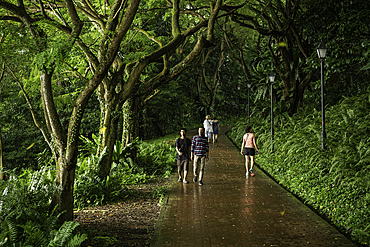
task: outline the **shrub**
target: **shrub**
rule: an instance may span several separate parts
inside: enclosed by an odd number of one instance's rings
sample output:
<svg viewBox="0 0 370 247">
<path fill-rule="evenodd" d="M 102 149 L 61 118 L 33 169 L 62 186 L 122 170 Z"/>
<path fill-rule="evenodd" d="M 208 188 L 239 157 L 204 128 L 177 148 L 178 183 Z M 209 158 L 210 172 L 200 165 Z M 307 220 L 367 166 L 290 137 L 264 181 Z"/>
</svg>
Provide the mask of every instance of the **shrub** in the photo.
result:
<svg viewBox="0 0 370 247">
<path fill-rule="evenodd" d="M 58 225 L 58 216 L 55 211 L 49 214 L 50 199 L 55 190 L 54 182 L 55 176 L 55 172 L 48 168 L 44 167 L 39 171 L 33 172 L 29 170 L 25 170 L 20 176 L 16 176 L 13 171 L 9 175 L 9 180 L 1 182 L 0 207 L 0 246 L 80 246 L 82 242 L 86 239 L 86 235 L 73 235 L 73 230 L 79 225 L 74 222 L 66 222 L 61 226 Z"/>
<path fill-rule="evenodd" d="M 93 141 L 83 137 L 84 145 L 81 149 L 84 151 L 78 159 L 74 193 L 75 203 L 75 207 L 82 208 L 91 205 L 101 205 L 109 201 L 116 201 L 119 199 L 124 199 L 134 192 L 126 187 L 129 185 L 145 183 L 148 178 L 154 176 L 169 176 L 175 166 L 175 161 L 174 148 L 166 141 L 162 139 L 148 142 L 137 140 L 127 146 L 122 145 L 122 143 L 117 142 L 114 148 L 113 161 L 109 176 L 105 179 L 101 179 L 99 175 L 99 164 L 106 153 L 102 152 L 99 156 L 96 156 L 98 145 L 97 137 L 93 135 Z M 137 150 L 137 162 L 135 162 L 128 156 L 134 149 Z"/>
<path fill-rule="evenodd" d="M 282 185 L 296 195 L 347 234 L 356 242 L 366 245 L 370 244 L 370 220 L 369 216 L 370 198 L 370 128 L 369 124 L 370 92 L 363 95 L 345 99 L 339 104 L 326 110 L 326 126 L 327 136 L 325 143 L 327 147 L 325 151 L 321 151 L 321 113 L 313 109 L 305 108 L 292 117 L 282 114 L 275 118 L 274 153 L 270 153 L 271 144 L 270 135 L 270 123 L 253 123 L 252 126 L 256 126 L 256 134 L 261 155 L 257 157 L 258 164 Z M 236 143 L 241 143 L 241 129 L 245 122 L 240 121 L 233 129 L 231 136 Z"/>
</svg>

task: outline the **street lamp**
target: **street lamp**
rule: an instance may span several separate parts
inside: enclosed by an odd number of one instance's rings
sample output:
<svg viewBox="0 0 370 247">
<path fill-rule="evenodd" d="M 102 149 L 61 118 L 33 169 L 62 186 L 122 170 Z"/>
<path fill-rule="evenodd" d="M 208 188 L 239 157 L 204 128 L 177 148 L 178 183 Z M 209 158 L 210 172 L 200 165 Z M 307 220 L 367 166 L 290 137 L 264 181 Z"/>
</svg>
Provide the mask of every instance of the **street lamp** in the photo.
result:
<svg viewBox="0 0 370 247">
<path fill-rule="evenodd" d="M 324 139 L 326 138 L 325 125 L 325 118 L 324 99 L 324 61 L 326 57 L 327 47 L 326 47 L 324 42 L 321 41 L 317 48 L 317 52 L 319 57 L 321 61 L 321 101 L 322 119 L 322 123 L 321 142 L 321 149 L 324 150 L 325 148 Z"/>
<path fill-rule="evenodd" d="M 237 85 L 238 95 L 238 101 L 237 106 L 238 104 L 238 108 L 237 112 L 238 110 L 238 115 L 240 115 L 240 107 L 241 109 L 240 105 L 241 91 L 240 93 L 241 87 L 241 85 L 239 84 Z"/>
<path fill-rule="evenodd" d="M 273 83 L 275 79 L 275 76 L 272 70 L 269 76 L 270 83 L 271 85 L 271 90 L 270 88 L 271 94 L 270 92 L 271 96 L 271 152 L 275 151 L 274 150 L 273 147 L 273 138 L 274 134 L 273 123 Z"/>
<path fill-rule="evenodd" d="M 250 93 L 251 83 L 249 83 L 247 84 L 248 90 L 248 123 L 249 125 L 250 117 Z"/>
</svg>

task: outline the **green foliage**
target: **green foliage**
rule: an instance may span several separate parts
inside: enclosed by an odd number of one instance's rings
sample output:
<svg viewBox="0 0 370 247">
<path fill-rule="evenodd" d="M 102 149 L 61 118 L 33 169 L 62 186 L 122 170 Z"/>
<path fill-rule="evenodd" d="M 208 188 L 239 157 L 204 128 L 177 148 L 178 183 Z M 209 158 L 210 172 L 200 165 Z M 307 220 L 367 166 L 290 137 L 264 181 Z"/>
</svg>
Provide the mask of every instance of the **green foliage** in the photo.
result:
<svg viewBox="0 0 370 247">
<path fill-rule="evenodd" d="M 106 152 L 104 151 L 98 156 L 96 156 L 99 141 L 97 136 L 93 135 L 93 141 L 81 136 L 81 138 L 85 144 L 81 148 L 84 154 L 78 159 L 74 193 L 75 203 L 75 207 L 82 208 L 91 205 L 101 205 L 105 203 L 124 199 L 136 192 L 126 187 L 129 185 L 145 183 L 148 178 L 155 176 L 169 176 L 176 166 L 173 143 L 168 141 L 174 139 L 174 136 L 168 136 L 165 138 L 148 142 L 140 141 L 136 141 L 126 146 L 119 142 L 117 142 L 114 148 L 114 161 L 112 165 L 110 173 L 107 179 L 101 179 L 99 175 L 99 165 Z M 129 155 L 135 150 L 137 150 L 137 162 L 135 163 Z M 152 195 L 156 197 L 160 196 L 164 193 L 162 190 Z"/>
<path fill-rule="evenodd" d="M 171 173 L 176 165 L 175 156 L 174 138 L 172 139 L 172 136 L 167 136 L 166 138 L 156 139 L 155 141 L 147 142 L 140 142 L 138 147 L 138 162 L 139 166 L 143 168 L 148 174 L 152 175 L 158 175 L 168 177 Z M 166 139 L 170 137 L 171 139 Z"/>
<path fill-rule="evenodd" d="M 306 0 L 301 2 L 302 11 L 297 17 L 297 26 L 302 31 L 304 38 L 311 40 L 317 45 L 320 40 L 324 41 L 328 49 L 327 59 L 325 61 L 326 85 L 327 91 L 326 102 L 331 105 L 335 104 L 340 100 L 342 95 L 351 96 L 357 95 L 366 92 L 368 81 L 368 71 L 360 69 L 370 62 L 368 55 L 363 53 L 368 51 L 368 42 L 369 38 L 366 34 L 369 29 L 367 24 L 370 20 L 370 2 L 362 0 L 344 0 L 340 1 L 330 0 Z M 320 64 L 315 51 L 306 62 L 308 66 L 310 64 L 319 69 Z M 309 88 L 310 92 L 314 92 L 314 88 Z"/>
<path fill-rule="evenodd" d="M 1 181 L 0 206 L 0 245 L 5 247 L 9 246 L 58 246 L 62 247 L 67 246 L 80 246 L 82 242 L 86 239 L 86 235 L 73 235 L 73 232 L 79 223 L 71 222 L 65 222 L 62 226 L 58 227 L 58 219 L 59 215 L 56 215 L 56 211 L 49 213 L 50 200 L 55 190 L 54 182 L 55 176 L 55 172 L 44 166 L 41 170 L 34 172 L 26 169 L 21 176 L 16 176 L 13 172 L 9 173 L 9 179 L 6 181 Z"/>
<path fill-rule="evenodd" d="M 370 91 L 357 97 L 346 98 L 339 104 L 326 110 L 326 127 L 327 137 L 325 141 L 327 150 L 321 151 L 321 113 L 311 108 L 304 108 L 292 117 L 280 114 L 275 119 L 274 153 L 270 154 L 270 121 L 250 124 L 255 128 L 260 154 L 257 158 L 258 164 L 281 184 L 335 224 L 339 228 L 351 235 L 352 239 L 358 243 L 368 245 L 370 241 L 369 227 L 370 221 L 368 216 L 370 201 L 370 146 L 369 137 L 370 129 L 369 125 L 370 115 L 368 110 L 370 106 Z M 231 136 L 240 145 L 245 123 L 240 121 L 234 127 Z"/>
<path fill-rule="evenodd" d="M 81 155 L 77 163 L 77 170 L 74 194 L 76 208 L 81 208 L 90 205 L 101 205 L 109 201 L 113 201 L 127 197 L 130 192 L 124 185 L 145 182 L 146 176 L 143 172 L 136 170 L 131 159 L 132 158 L 120 159 L 119 163 L 113 163 L 110 174 L 106 179 L 102 179 L 99 173 L 100 164 L 103 157 L 107 154 L 105 150 L 98 156 L 96 155 L 99 141 L 97 136 L 93 135 L 93 141 L 90 140 L 82 136 L 81 137 L 85 144 L 82 148 L 88 154 Z M 116 160 L 122 155 L 128 152 L 128 151 L 133 144 L 122 149 L 122 144 L 118 143 L 115 147 L 114 156 Z"/>
<path fill-rule="evenodd" d="M 47 147 L 45 142 L 44 142 L 39 130 L 35 126 L 33 122 L 27 105 L 23 97 L 18 94 L 19 89 L 13 85 L 11 81 L 5 80 L 4 88 L 0 86 L 1 95 L 0 93 L 0 122 L 2 135 L 3 151 L 3 164 L 6 169 L 15 169 L 30 168 L 39 169 L 40 167 L 36 161 L 37 154 Z M 31 98 L 32 102 L 35 99 Z"/>
</svg>

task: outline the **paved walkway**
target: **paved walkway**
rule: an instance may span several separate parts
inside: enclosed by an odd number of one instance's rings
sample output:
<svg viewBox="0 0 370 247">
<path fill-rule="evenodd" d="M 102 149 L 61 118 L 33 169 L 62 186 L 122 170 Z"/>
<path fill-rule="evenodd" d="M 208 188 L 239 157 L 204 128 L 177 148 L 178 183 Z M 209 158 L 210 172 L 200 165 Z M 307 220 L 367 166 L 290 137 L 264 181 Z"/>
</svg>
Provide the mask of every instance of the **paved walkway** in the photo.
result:
<svg viewBox="0 0 370 247">
<path fill-rule="evenodd" d="M 246 179 L 245 174 L 244 158 L 239 151 L 222 132 L 216 144 L 210 144 L 210 158 L 206 166 L 203 180 L 204 185 L 200 186 L 192 181 L 193 177 L 192 167 L 188 177 L 189 184 L 178 183 L 175 177 L 163 204 L 160 216 L 157 223 L 151 247 L 172 246 L 190 247 L 201 246 L 334 246 L 356 246 L 329 224 L 313 212 L 257 168 L 254 168 L 255 176 Z M 187 137 L 191 138 L 194 132 L 189 132 Z"/>
</svg>

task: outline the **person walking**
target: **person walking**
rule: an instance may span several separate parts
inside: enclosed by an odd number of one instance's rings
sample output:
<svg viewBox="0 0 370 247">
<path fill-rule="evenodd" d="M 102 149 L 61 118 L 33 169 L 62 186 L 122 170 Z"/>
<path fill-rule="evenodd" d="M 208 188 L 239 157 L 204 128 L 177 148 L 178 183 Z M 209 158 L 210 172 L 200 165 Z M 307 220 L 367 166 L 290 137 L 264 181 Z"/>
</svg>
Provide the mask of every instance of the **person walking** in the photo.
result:
<svg viewBox="0 0 370 247">
<path fill-rule="evenodd" d="M 177 154 L 176 156 L 178 169 L 178 173 L 179 177 L 178 182 L 182 182 L 186 184 L 189 182 L 186 179 L 189 168 L 189 163 L 191 147 L 191 140 L 185 136 L 187 131 L 185 128 L 181 128 L 180 132 L 180 136 L 176 141 L 175 145 Z M 182 169 L 184 170 L 184 174 L 182 179 L 181 173 Z"/>
<path fill-rule="evenodd" d="M 254 177 L 253 168 L 255 160 L 255 154 L 259 153 L 258 152 L 258 149 L 256 144 L 255 135 L 252 128 L 253 127 L 247 126 L 245 130 L 246 133 L 244 134 L 241 149 L 241 154 L 245 156 L 246 161 L 245 166 L 246 164 L 246 176 L 247 178 L 250 173 Z M 248 171 L 249 163 L 249 157 L 250 159 L 250 168 Z"/>
<path fill-rule="evenodd" d="M 212 121 L 210 115 L 207 115 L 205 120 L 204 120 L 203 124 L 205 131 L 205 137 L 208 138 L 208 142 L 209 140 L 209 143 L 212 138 L 213 127 L 212 126 Z"/>
<path fill-rule="evenodd" d="M 204 135 L 204 129 L 205 128 L 201 127 L 198 130 L 198 135 L 194 136 L 192 140 L 191 147 L 191 160 L 195 159 L 194 160 L 193 170 L 194 172 L 194 180 L 193 178 L 194 183 L 196 183 L 198 179 L 198 169 L 199 171 L 199 185 L 203 185 L 203 176 L 204 172 L 205 162 L 209 160 L 209 146 L 207 138 Z"/>
<path fill-rule="evenodd" d="M 219 122 L 214 115 L 212 122 L 213 130 L 213 143 L 218 142 L 218 132 L 220 131 Z"/>
</svg>

